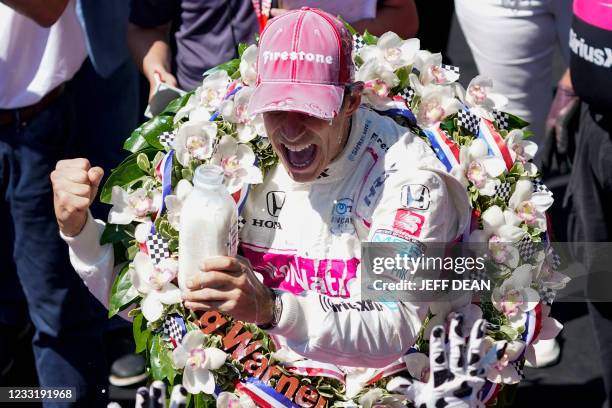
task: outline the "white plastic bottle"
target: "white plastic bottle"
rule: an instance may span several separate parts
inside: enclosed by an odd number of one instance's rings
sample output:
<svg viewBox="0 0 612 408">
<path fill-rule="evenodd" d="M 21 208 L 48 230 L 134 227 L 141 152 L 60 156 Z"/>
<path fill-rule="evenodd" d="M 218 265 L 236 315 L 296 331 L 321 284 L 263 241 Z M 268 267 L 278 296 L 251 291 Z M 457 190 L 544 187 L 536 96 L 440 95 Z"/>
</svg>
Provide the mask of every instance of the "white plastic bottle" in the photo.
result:
<svg viewBox="0 0 612 408">
<path fill-rule="evenodd" d="M 223 183 L 223 171 L 221 167 L 212 165 L 203 165 L 196 168 L 193 180 L 194 188 L 183 204 L 180 217 L 179 238 L 179 261 L 178 282 L 181 289 L 187 289 L 187 283 L 194 276 L 200 273 L 201 262 L 204 258 L 212 256 L 236 256 L 238 240 L 237 209 L 236 205 Z"/>
</svg>

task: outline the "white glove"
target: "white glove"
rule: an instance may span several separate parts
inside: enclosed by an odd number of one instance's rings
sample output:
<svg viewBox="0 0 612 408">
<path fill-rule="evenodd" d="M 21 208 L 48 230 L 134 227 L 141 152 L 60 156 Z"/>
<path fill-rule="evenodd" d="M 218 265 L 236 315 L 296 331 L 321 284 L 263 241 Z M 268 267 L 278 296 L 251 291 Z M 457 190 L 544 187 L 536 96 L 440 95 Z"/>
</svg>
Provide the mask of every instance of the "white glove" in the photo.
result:
<svg viewBox="0 0 612 408">
<path fill-rule="evenodd" d="M 481 319 L 476 322 L 471 331 L 468 347 L 466 351 L 466 340 L 463 334 L 463 316 L 457 315 L 451 322 L 450 326 L 449 343 L 445 342 L 446 337 L 444 327 L 436 326 L 430 334 L 429 353 L 431 374 L 427 383 L 396 377 L 388 383 L 387 388 L 390 392 L 403 394 L 413 401 L 417 408 L 453 408 L 482 407 L 483 403 L 478 399 L 478 393 L 485 383 L 485 375 L 488 368 L 502 356 L 506 346 L 505 342 L 498 345 L 483 356 L 483 342 L 485 335 L 486 320 Z"/>
</svg>

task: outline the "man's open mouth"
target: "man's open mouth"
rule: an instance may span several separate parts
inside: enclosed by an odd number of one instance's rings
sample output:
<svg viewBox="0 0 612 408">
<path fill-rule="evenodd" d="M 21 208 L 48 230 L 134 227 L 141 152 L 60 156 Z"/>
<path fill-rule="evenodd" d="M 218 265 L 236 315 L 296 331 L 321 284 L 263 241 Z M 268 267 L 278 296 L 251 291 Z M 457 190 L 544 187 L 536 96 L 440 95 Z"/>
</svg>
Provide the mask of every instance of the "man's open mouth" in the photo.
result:
<svg viewBox="0 0 612 408">
<path fill-rule="evenodd" d="M 285 151 L 285 156 L 287 160 L 292 167 L 296 169 L 304 169 L 313 163 L 316 156 L 317 150 L 317 146 L 314 144 L 300 145 L 296 145 L 290 146 L 282 143 L 282 145 Z"/>
</svg>

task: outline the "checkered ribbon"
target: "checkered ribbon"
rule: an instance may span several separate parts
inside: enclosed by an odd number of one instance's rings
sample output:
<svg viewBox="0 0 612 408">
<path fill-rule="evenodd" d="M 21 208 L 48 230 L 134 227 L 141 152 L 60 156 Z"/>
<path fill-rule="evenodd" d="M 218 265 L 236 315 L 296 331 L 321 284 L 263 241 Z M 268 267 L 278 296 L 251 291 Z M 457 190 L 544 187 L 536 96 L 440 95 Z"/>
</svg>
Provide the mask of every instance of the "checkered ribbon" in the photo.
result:
<svg viewBox="0 0 612 408">
<path fill-rule="evenodd" d="M 156 232 L 151 232 L 146 243 L 149 255 L 155 266 L 156 265 L 163 260 L 170 257 L 170 253 L 169 248 L 167 243 L 161 235 Z"/>
<path fill-rule="evenodd" d="M 509 125 L 509 114 L 497 110 L 493 110 L 493 116 L 495 121 L 500 129 L 508 129 Z"/>
<path fill-rule="evenodd" d="M 367 45 L 364 40 L 362 35 L 357 33 L 353 34 L 353 52 L 358 53 L 361 49 Z"/>
<path fill-rule="evenodd" d="M 537 251 L 537 247 L 535 243 L 530 239 L 532 238 L 528 236 L 524 236 L 518 243 L 517 248 L 522 259 L 526 260 L 530 259 L 534 256 Z"/>
<path fill-rule="evenodd" d="M 456 66 L 444 64 L 441 64 L 440 67 L 445 70 L 452 72 L 456 74 L 460 74 L 460 68 Z"/>
<path fill-rule="evenodd" d="M 408 86 L 399 92 L 398 95 L 399 96 L 406 101 L 407 105 L 410 105 L 415 95 L 415 91 L 410 87 Z"/>
<path fill-rule="evenodd" d="M 546 185 L 545 185 L 541 179 L 542 178 L 536 178 L 533 182 L 533 192 L 536 193 L 543 193 L 552 194 L 551 189 L 550 191 Z"/>
<path fill-rule="evenodd" d="M 172 132 L 163 132 L 159 137 L 159 141 L 165 148 L 170 149 L 172 148 L 172 144 L 174 140 L 176 135 L 174 131 Z"/>
<path fill-rule="evenodd" d="M 523 369 L 523 364 L 520 359 L 517 361 L 511 362 L 511 363 L 514 367 L 516 370 L 518 374 L 521 379 L 524 379 L 525 377 Z"/>
<path fill-rule="evenodd" d="M 180 344 L 187 331 L 186 330 L 185 322 L 181 316 L 177 315 L 169 315 L 165 317 L 162 326 L 162 333 L 176 348 L 179 343 Z"/>
<path fill-rule="evenodd" d="M 541 301 L 549 305 L 552 305 L 556 296 L 557 292 L 553 289 L 545 287 L 544 287 L 539 290 L 539 294 Z"/>
<path fill-rule="evenodd" d="M 478 135 L 479 129 L 480 118 L 474 114 L 464 109 L 463 109 L 458 112 L 458 124 L 462 127 L 466 129 L 475 135 Z"/>
<path fill-rule="evenodd" d="M 548 253 L 547 256 L 547 261 L 554 272 L 558 271 L 561 265 L 561 258 L 555 250 L 551 248 Z"/>
<path fill-rule="evenodd" d="M 507 182 L 502 182 L 502 183 L 496 186 L 495 189 L 495 197 L 496 199 L 500 199 L 505 202 L 509 198 L 511 189 L 511 184 Z"/>
</svg>

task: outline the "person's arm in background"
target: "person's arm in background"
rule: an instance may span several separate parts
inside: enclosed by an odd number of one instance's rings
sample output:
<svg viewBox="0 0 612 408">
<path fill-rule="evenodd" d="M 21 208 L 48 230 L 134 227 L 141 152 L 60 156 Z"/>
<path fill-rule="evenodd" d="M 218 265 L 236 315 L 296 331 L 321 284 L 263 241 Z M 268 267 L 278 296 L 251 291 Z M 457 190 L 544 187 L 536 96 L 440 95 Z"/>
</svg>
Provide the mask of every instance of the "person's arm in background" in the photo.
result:
<svg viewBox="0 0 612 408">
<path fill-rule="evenodd" d="M 51 27 L 62 15 L 68 3 L 68 0 L 1 0 L 1 2 L 19 13 L 28 17 L 33 20 L 42 27 Z"/>
<path fill-rule="evenodd" d="M 160 81 L 174 87 L 178 86 L 177 81 L 171 71 L 172 61 L 172 51 L 170 45 L 172 23 L 180 13 L 180 2 L 173 0 L 131 0 L 131 5 L 128 29 L 128 45 L 132 58 L 148 80 L 150 87 L 149 100 L 155 88 L 157 72 Z"/>
<path fill-rule="evenodd" d="M 374 35 L 379 36 L 389 31 L 394 32 L 404 39 L 415 37 L 419 27 L 419 22 L 417 10 L 414 0 L 378 0 L 377 13 L 376 18 L 372 19 L 361 20 L 353 23 L 352 26 L 359 32 L 363 32 L 367 29 L 368 32 Z"/>
<path fill-rule="evenodd" d="M 152 28 L 143 28 L 131 23 L 128 25 L 128 45 L 132 58 L 147 79 L 150 86 L 149 99 L 152 97 L 156 83 L 155 74 L 158 74 L 160 81 L 177 88 L 177 81 L 171 72 L 171 51 L 168 39 L 170 23 L 160 26 Z"/>
</svg>

